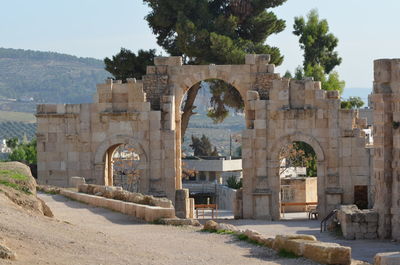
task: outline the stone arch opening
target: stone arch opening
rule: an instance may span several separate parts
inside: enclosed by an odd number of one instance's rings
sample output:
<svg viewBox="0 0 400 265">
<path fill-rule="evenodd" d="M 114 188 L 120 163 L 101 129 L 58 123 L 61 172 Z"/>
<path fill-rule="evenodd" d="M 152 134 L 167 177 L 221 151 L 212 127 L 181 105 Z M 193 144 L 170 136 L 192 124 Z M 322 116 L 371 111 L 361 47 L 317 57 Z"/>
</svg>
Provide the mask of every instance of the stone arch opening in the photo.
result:
<svg viewBox="0 0 400 265">
<path fill-rule="evenodd" d="M 222 79 L 214 78 L 210 78 L 195 83 L 192 87 L 183 89 L 183 96 L 178 100 L 179 104 L 177 108 L 180 110 L 176 124 L 177 132 L 176 138 L 179 142 L 176 147 L 179 148 L 178 154 L 183 156 L 176 159 L 181 162 L 182 169 L 182 178 L 186 180 L 184 187 L 193 187 L 194 183 L 203 185 L 207 182 L 211 184 L 221 184 L 226 183 L 227 178 L 232 176 L 240 181 L 242 174 L 235 167 L 235 172 L 223 169 L 225 163 L 239 164 L 241 172 L 241 153 L 237 153 L 241 140 L 242 130 L 246 128 L 245 123 L 244 111 L 245 107 L 245 99 L 236 87 Z M 185 135 L 181 135 L 181 129 L 184 122 L 182 115 L 186 101 L 194 98 L 187 98 L 192 89 L 198 89 L 195 105 L 198 107 L 193 111 L 200 115 L 192 116 L 190 120 L 194 122 L 195 129 L 187 129 Z M 192 148 L 187 146 L 192 143 L 191 136 L 201 139 L 204 134 L 210 139 L 213 146 L 217 146 L 217 154 L 203 155 L 196 154 Z M 219 134 L 210 135 L 206 128 L 201 128 L 196 126 L 201 120 L 207 119 L 211 125 L 213 121 L 219 120 L 213 115 L 218 113 L 227 118 L 218 125 L 213 125 L 218 127 Z M 194 156 L 199 156 L 201 161 L 197 161 L 201 170 L 194 166 L 195 163 L 182 162 L 182 157 L 187 156 Z M 211 196 L 210 202 L 215 203 L 218 199 L 215 194 L 200 197 L 197 193 L 195 199 L 197 204 L 202 204 L 206 203 L 205 197 Z M 240 98 L 240 101 L 235 104 L 229 102 L 233 98 Z M 232 122 L 234 120 L 238 125 L 228 127 L 227 122 Z M 195 172 L 192 176 L 188 177 L 187 172 Z M 232 206 L 224 205 L 227 209 L 232 210 Z M 189 188 L 192 197 L 194 195 L 193 191 Z M 228 102 L 228 104 L 220 104 L 223 102 Z M 202 167 L 199 163 L 203 163 Z M 210 104 L 210 97 L 212 100 Z"/>
<path fill-rule="evenodd" d="M 133 137 L 118 135 L 120 136 L 114 136 L 101 143 L 97 149 L 95 156 L 95 166 L 96 182 L 108 186 L 120 186 L 127 190 L 138 192 L 144 191 L 147 184 L 144 180 L 148 178 L 149 170 L 148 172 L 147 158 L 146 153 Z"/>
<path fill-rule="evenodd" d="M 325 165 L 325 156 L 322 148 L 318 141 L 314 137 L 298 133 L 293 134 L 282 137 L 276 141 L 271 150 L 270 157 L 272 184 L 273 189 L 271 193 L 272 198 L 271 199 L 271 214 L 273 220 L 280 220 L 282 217 L 282 203 L 285 203 L 282 199 L 282 183 L 286 183 L 282 179 L 280 174 L 282 162 L 282 150 L 286 147 L 293 145 L 293 143 L 301 143 L 303 148 L 305 147 L 310 149 L 315 155 L 314 161 L 315 163 L 314 170 L 317 172 L 309 173 L 316 177 L 312 180 L 310 178 L 306 177 L 302 180 L 297 181 L 292 187 L 292 191 L 296 192 L 300 195 L 299 189 L 302 185 L 305 189 L 308 181 L 309 188 L 313 190 L 309 196 L 299 196 L 296 198 L 296 194 L 290 194 L 287 196 L 294 195 L 293 198 L 284 198 L 287 199 L 291 199 L 293 203 L 299 203 L 299 205 L 290 205 L 296 210 L 300 210 L 301 207 L 304 212 L 308 208 L 311 210 L 316 202 L 316 210 L 318 213 L 317 217 L 319 218 L 324 217 L 326 213 L 325 198 L 325 174 L 326 170 Z M 286 210 L 290 203 L 288 203 L 284 206 Z M 303 214 L 304 218 L 308 218 L 308 214 Z M 294 182 L 290 178 L 287 183 Z M 293 188 L 297 184 L 298 188 Z M 306 169 L 306 175 L 308 173 Z M 305 207 L 309 205 L 310 207 Z"/>
<path fill-rule="evenodd" d="M 280 189 L 280 193 L 281 219 L 304 219 L 311 218 L 316 219 L 318 214 L 317 209 L 318 199 L 317 192 L 318 188 L 317 187 L 318 180 L 317 175 L 317 163 L 316 154 L 313 148 L 308 143 L 296 141 L 282 147 L 279 153 L 279 159 L 280 163 L 279 167 Z"/>
<path fill-rule="evenodd" d="M 140 168 L 141 164 L 141 160 L 140 156 L 136 151 L 133 145 L 129 144 L 117 144 L 112 146 L 106 151 L 104 161 L 105 159 L 105 184 L 108 186 L 116 186 L 121 187 L 125 190 L 133 192 L 138 192 L 139 190 L 140 182 L 143 169 Z"/>
</svg>

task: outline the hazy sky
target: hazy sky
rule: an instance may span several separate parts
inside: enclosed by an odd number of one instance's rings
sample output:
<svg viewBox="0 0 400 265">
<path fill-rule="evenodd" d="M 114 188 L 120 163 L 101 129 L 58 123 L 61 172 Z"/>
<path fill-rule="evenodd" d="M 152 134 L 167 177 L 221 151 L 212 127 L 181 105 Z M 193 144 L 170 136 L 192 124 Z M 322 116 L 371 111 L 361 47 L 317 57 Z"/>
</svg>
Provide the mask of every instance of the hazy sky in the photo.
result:
<svg viewBox="0 0 400 265">
<path fill-rule="evenodd" d="M 53 51 L 85 57 L 93 57 L 101 59 L 117 53 L 121 46 L 133 50 L 155 48 L 161 51 L 143 17 L 150 11 L 140 0 L 38 0 L 14 0 L 10 1 L 2 0 L 2 11 L 1 15 L 0 34 L 2 40 L 0 46 L 8 48 L 18 48 L 47 51 Z M 298 38 L 292 34 L 294 16 L 305 16 L 312 8 L 317 8 L 321 18 L 327 18 L 331 30 L 339 39 L 338 51 L 343 60 L 342 65 L 338 68 L 341 78 L 346 80 L 347 94 L 357 94 L 361 91 L 353 88 L 370 88 L 372 84 L 373 60 L 379 58 L 400 58 L 400 22 L 399 18 L 400 0 L 337 0 L 289 0 L 282 6 L 275 9 L 276 14 L 287 21 L 287 26 L 285 31 L 269 39 L 268 43 L 280 48 L 285 57 L 285 62 L 276 71 L 283 73 L 287 70 L 293 71 L 297 65 L 302 64 L 302 53 L 299 47 Z"/>
</svg>

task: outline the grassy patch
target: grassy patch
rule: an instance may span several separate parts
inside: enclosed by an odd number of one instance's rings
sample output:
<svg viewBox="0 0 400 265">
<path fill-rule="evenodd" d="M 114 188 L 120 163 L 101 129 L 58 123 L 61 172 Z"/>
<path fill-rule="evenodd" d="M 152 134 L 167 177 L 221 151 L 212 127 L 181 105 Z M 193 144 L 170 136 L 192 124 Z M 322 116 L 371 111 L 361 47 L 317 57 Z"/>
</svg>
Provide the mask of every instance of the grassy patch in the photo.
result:
<svg viewBox="0 0 400 265">
<path fill-rule="evenodd" d="M 28 179 L 28 177 L 22 174 L 12 170 L 0 170 L 0 176 L 3 176 L 14 179 L 15 180 L 20 180 L 24 181 Z"/>
<path fill-rule="evenodd" d="M 235 234 L 235 232 L 230 230 L 218 230 L 216 231 L 215 232 L 215 233 L 220 234 Z"/>
<path fill-rule="evenodd" d="M 4 185 L 5 186 L 10 187 L 16 190 L 21 191 L 29 195 L 32 194 L 27 187 L 21 186 L 15 183 L 10 182 L 5 180 L 0 180 L 0 185 Z"/>
<path fill-rule="evenodd" d="M 278 252 L 278 254 L 279 256 L 285 258 L 299 258 L 299 256 L 294 253 L 293 252 L 282 249 Z"/>
</svg>

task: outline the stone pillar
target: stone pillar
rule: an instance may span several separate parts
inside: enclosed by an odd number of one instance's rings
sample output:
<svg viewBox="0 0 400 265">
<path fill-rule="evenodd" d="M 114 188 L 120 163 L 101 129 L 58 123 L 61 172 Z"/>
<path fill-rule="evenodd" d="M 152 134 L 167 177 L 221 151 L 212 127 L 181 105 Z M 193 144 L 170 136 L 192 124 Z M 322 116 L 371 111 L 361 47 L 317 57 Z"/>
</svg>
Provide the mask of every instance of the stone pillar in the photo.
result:
<svg viewBox="0 0 400 265">
<path fill-rule="evenodd" d="M 182 218 L 185 219 L 190 218 L 190 207 L 189 190 L 187 189 L 179 189 L 181 190 L 176 190 L 175 197 L 175 209 L 176 215 L 178 218 Z"/>
<path fill-rule="evenodd" d="M 379 221 L 378 234 L 379 238 L 391 238 L 391 214 L 393 173 L 392 169 L 393 151 L 393 125 L 394 127 L 392 104 L 391 73 L 391 60 L 376 60 L 374 63 L 374 92 L 372 99 L 374 106 L 374 140 L 373 175 L 375 179 L 375 203 L 374 208 L 379 214 Z"/>
</svg>

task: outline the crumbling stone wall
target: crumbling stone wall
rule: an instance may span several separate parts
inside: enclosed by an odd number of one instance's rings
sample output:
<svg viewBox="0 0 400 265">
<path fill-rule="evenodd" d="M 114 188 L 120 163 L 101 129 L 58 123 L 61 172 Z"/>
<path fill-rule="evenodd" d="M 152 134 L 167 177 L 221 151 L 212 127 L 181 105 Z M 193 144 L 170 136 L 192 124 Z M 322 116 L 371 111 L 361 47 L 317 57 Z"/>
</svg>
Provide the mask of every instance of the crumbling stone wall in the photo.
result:
<svg viewBox="0 0 400 265">
<path fill-rule="evenodd" d="M 196 83 L 210 79 L 220 79 L 234 86 L 243 98 L 245 104 L 246 126 L 242 139 L 243 179 L 242 206 L 238 212 L 245 218 L 280 219 L 280 207 L 279 154 L 281 147 L 294 141 L 302 141 L 312 146 L 317 155 L 318 181 L 318 201 L 321 218 L 340 203 L 353 204 L 354 185 L 369 185 L 369 150 L 365 148 L 365 136 L 361 130 L 366 124 L 355 110 L 341 110 L 338 92 L 321 90 L 320 82 L 291 80 L 284 78 L 274 72 L 275 66 L 269 63 L 269 55 L 249 54 L 242 65 L 182 65 L 182 57 L 160 57 L 155 59 L 155 65 L 147 67 L 147 72 L 142 81 L 130 80 L 125 84 L 113 80 L 98 86 L 93 104 L 59 105 L 39 105 L 37 113 L 38 125 L 38 159 L 39 183 L 68 186 L 69 176 L 84 176 L 88 182 L 103 185 L 113 185 L 108 177 L 112 168 L 108 158 L 117 144 L 132 144 L 141 158 L 139 191 L 175 199 L 175 191 L 182 189 L 181 134 L 181 106 L 185 93 Z"/>
<path fill-rule="evenodd" d="M 377 239 L 378 219 L 378 213 L 375 211 L 370 209 L 366 210 L 359 210 L 356 205 L 342 205 L 337 213 L 337 217 L 340 223 L 342 232 L 345 239 L 351 239 L 349 240 L 360 239 Z"/>
</svg>

